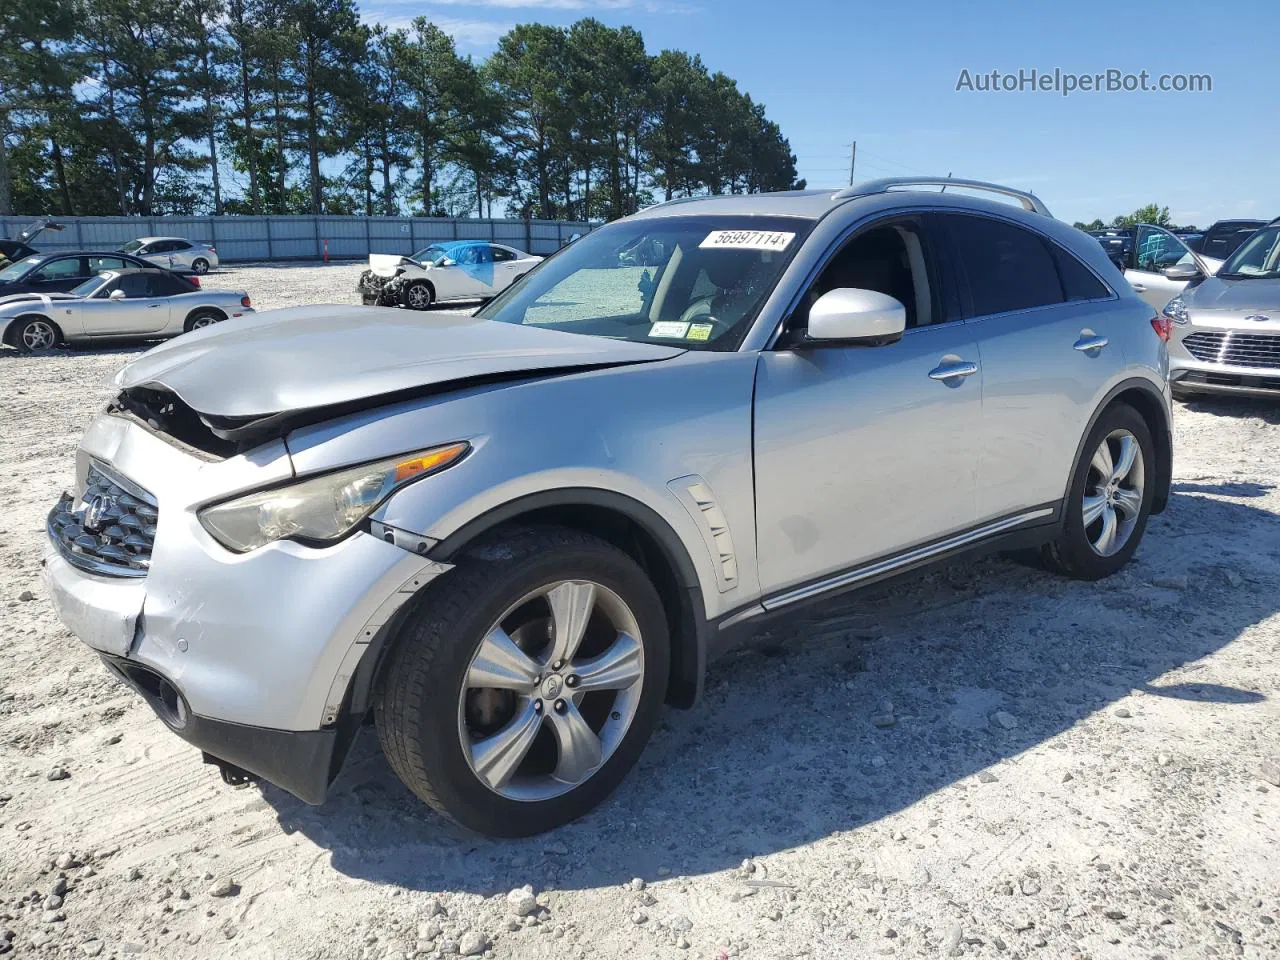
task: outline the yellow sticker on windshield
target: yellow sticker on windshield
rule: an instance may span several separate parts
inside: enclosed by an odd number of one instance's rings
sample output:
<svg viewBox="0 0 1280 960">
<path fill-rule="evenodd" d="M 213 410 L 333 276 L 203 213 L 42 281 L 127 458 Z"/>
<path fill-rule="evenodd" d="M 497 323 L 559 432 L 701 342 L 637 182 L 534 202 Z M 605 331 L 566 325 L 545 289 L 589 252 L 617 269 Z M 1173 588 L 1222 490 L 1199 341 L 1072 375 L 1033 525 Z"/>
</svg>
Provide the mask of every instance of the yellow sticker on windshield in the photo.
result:
<svg viewBox="0 0 1280 960">
<path fill-rule="evenodd" d="M 793 232 L 764 231 L 752 230 L 717 230 L 712 232 L 699 244 L 700 248 L 715 249 L 742 249 L 766 251 L 781 251 L 786 249 L 797 235 Z"/>
<path fill-rule="evenodd" d="M 708 341 L 713 329 L 713 324 L 707 323 L 695 323 L 690 325 L 687 335 L 687 339 L 702 342 Z"/>
</svg>

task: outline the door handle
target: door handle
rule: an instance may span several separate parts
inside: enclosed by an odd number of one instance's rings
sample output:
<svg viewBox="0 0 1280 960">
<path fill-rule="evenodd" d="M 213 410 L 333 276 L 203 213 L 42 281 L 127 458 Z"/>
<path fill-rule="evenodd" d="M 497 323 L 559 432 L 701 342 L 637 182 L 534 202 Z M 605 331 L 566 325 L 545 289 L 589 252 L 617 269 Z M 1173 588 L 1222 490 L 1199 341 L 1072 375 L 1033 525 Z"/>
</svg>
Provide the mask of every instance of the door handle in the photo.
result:
<svg viewBox="0 0 1280 960">
<path fill-rule="evenodd" d="M 1131 283 L 1132 289 L 1137 293 L 1146 293 L 1147 288 L 1144 284 L 1138 283 Z"/>
<path fill-rule="evenodd" d="M 976 362 L 961 362 L 950 362 L 942 364 L 929 372 L 928 376 L 932 379 L 945 382 L 966 378 L 979 372 Z"/>
<path fill-rule="evenodd" d="M 155 309 L 159 308 L 162 304 L 154 303 L 153 304 L 149 304 L 147 308 L 150 309 Z"/>
<path fill-rule="evenodd" d="M 1075 350 L 1082 352 L 1098 351 L 1107 346 L 1109 342 L 1108 338 L 1094 335 L 1082 335 L 1073 345 Z"/>
</svg>

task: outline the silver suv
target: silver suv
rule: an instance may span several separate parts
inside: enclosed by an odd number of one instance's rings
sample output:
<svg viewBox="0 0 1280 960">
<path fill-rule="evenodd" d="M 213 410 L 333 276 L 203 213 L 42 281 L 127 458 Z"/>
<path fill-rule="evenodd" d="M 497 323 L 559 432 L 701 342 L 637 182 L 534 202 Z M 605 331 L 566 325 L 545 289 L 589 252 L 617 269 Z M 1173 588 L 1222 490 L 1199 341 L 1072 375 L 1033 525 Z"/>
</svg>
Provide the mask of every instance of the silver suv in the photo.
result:
<svg viewBox="0 0 1280 960">
<path fill-rule="evenodd" d="M 1037 548 L 1052 569 L 1091 580 L 1124 566 L 1169 494 L 1171 450 L 1166 344 L 1170 323 L 1137 298 L 1095 240 L 1053 219 L 1033 195 L 953 179 L 944 183 L 1003 194 L 1019 205 L 921 189 L 939 181 L 880 181 L 844 190 L 674 200 L 602 228 L 552 256 L 473 317 L 345 306 L 290 308 L 199 331 L 143 354 L 117 376 L 118 395 L 89 428 L 78 453 L 75 484 L 50 513 L 46 578 L 60 618 L 232 781 L 258 776 L 319 804 L 361 725 L 371 718 L 392 768 L 422 800 L 468 827 L 491 834 L 527 835 L 561 825 L 600 804 L 635 763 L 665 704 L 693 705 L 712 655 L 771 615 L 974 549 Z"/>
</svg>

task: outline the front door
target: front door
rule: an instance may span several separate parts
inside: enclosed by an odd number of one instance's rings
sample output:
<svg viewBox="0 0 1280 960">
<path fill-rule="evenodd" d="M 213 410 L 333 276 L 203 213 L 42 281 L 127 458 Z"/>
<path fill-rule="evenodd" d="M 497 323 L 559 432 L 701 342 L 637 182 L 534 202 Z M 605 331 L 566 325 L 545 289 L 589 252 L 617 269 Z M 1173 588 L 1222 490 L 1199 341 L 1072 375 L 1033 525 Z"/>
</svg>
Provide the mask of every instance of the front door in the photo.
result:
<svg viewBox="0 0 1280 960">
<path fill-rule="evenodd" d="M 120 275 L 83 306 L 83 321 L 85 333 L 92 337 L 106 338 L 148 335 L 162 330 L 169 322 L 170 298 L 156 295 L 154 287 L 157 275 L 144 272 L 133 272 Z M 111 298 L 114 291 L 123 292 L 123 297 Z"/>
<path fill-rule="evenodd" d="M 1126 279 L 1143 300 L 1159 311 L 1185 288 L 1188 281 L 1170 279 L 1163 274 L 1164 270 L 1171 267 L 1199 269 L 1208 276 L 1210 271 L 1201 259 L 1179 238 L 1163 228 L 1144 224 L 1137 227 L 1135 239 L 1124 274 Z"/>
<path fill-rule="evenodd" d="M 940 290 L 932 245 L 920 221 L 910 219 L 881 222 L 860 231 L 831 258 L 790 324 L 803 328 L 809 303 L 832 288 L 874 289 L 895 297 L 906 305 L 908 329 L 899 342 L 877 346 L 803 344 L 760 354 L 755 402 L 755 455 L 759 570 L 764 593 L 776 593 L 947 537 L 974 525 L 978 451 L 982 443 L 982 377 L 973 331 L 954 319 Z"/>
</svg>

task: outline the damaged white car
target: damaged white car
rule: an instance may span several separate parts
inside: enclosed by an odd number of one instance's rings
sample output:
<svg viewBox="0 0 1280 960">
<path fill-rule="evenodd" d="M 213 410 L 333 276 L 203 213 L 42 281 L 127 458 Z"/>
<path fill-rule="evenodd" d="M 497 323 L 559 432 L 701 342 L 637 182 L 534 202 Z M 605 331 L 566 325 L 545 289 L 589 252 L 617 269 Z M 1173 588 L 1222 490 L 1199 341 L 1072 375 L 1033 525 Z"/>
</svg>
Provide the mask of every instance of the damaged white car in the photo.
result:
<svg viewBox="0 0 1280 960">
<path fill-rule="evenodd" d="M 370 254 L 369 269 L 362 273 L 358 286 L 364 305 L 399 306 L 420 310 L 428 309 L 436 302 L 458 300 L 486 300 L 503 291 L 544 259 L 511 247 L 485 241 L 470 240 L 436 243 L 408 257 L 392 254 Z"/>
</svg>

